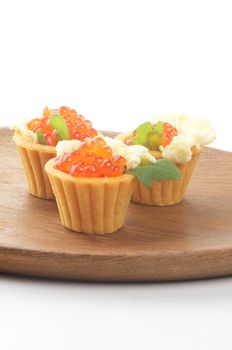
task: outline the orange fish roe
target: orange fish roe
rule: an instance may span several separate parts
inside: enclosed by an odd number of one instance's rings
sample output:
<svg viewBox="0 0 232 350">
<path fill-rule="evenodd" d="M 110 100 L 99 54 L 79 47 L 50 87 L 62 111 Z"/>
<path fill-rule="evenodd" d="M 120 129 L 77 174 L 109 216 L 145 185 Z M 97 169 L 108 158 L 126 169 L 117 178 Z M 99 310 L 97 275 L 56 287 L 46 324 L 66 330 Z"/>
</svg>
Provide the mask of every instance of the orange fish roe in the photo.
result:
<svg viewBox="0 0 232 350">
<path fill-rule="evenodd" d="M 164 146 L 164 147 L 170 144 L 173 138 L 173 137 L 178 135 L 178 132 L 176 128 L 169 123 L 165 122 L 163 124 L 162 141 L 162 146 Z M 155 125 L 152 126 L 155 127 Z"/>
<path fill-rule="evenodd" d="M 102 138 L 98 137 L 94 139 L 89 139 L 84 142 L 78 149 L 70 153 L 66 153 L 56 158 L 55 167 L 57 169 L 77 177 L 113 177 L 123 175 L 125 169 L 126 161 L 124 157 L 118 155 L 114 156 L 112 154 L 112 149 L 108 147 L 105 141 Z"/>
<path fill-rule="evenodd" d="M 27 125 L 29 130 L 31 130 L 35 132 L 42 131 L 47 144 L 51 146 L 55 146 L 60 139 L 55 129 L 51 127 L 49 123 L 50 121 L 50 116 L 53 114 L 60 114 L 65 121 L 68 129 L 69 135 L 69 139 L 73 140 L 74 139 L 78 140 L 83 141 L 88 137 L 94 137 L 97 135 L 97 131 L 92 127 L 92 123 L 88 120 L 87 120 L 82 116 L 78 114 L 75 110 L 68 107 L 61 107 L 57 110 L 51 110 L 47 107 L 45 107 L 43 113 L 43 118 L 38 118 L 32 119 Z"/>
</svg>

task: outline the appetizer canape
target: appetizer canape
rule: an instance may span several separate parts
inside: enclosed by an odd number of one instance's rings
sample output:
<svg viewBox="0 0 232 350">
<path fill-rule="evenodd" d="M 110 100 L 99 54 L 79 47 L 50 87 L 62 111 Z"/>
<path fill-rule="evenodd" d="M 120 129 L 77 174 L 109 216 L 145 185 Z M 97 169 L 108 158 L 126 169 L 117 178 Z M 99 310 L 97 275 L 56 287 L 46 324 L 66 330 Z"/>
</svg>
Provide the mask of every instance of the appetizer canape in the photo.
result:
<svg viewBox="0 0 232 350">
<path fill-rule="evenodd" d="M 50 199 L 54 199 L 54 195 L 48 178 L 44 170 L 44 166 L 48 160 L 56 156 L 56 151 L 55 147 L 58 141 L 63 140 L 72 140 L 74 139 L 82 141 L 87 137 L 93 137 L 98 134 L 96 130 L 92 128 L 92 124 L 89 120 L 85 120 L 83 116 L 79 115 L 75 110 L 67 107 L 62 107 L 58 109 L 49 109 L 45 106 L 42 118 L 36 118 L 26 122 L 19 123 L 11 127 L 15 132 L 13 138 L 16 144 L 24 168 L 28 183 L 28 188 L 30 193 L 40 198 Z"/>
<path fill-rule="evenodd" d="M 151 184 L 153 179 L 174 179 L 179 178 L 180 174 L 175 165 L 168 161 L 164 160 L 158 161 L 151 155 L 146 147 L 140 146 L 127 146 L 123 142 L 106 137 L 97 137 L 81 142 L 76 140 L 72 141 L 62 141 L 57 144 L 57 157 L 51 160 L 46 164 L 45 169 L 49 177 L 56 198 L 62 224 L 66 227 L 74 231 L 92 234 L 104 234 L 114 232 L 123 226 L 129 202 L 133 193 L 134 185 L 134 177 L 137 176 L 147 185 Z"/>
<path fill-rule="evenodd" d="M 144 145 L 156 159 L 164 159 L 173 162 L 179 169 L 181 173 L 181 178 L 177 180 L 171 180 L 153 181 L 152 186 L 148 187 L 138 179 L 135 182 L 135 187 L 132 199 L 133 201 L 141 204 L 163 206 L 171 205 L 179 203 L 184 197 L 193 171 L 200 154 L 203 150 L 204 146 L 210 144 L 216 137 L 215 130 L 212 128 L 207 120 L 192 118 L 182 115 L 172 116 L 166 115 L 154 117 L 152 122 L 148 121 L 140 125 L 132 132 L 121 134 L 115 137 L 128 145 Z"/>
</svg>

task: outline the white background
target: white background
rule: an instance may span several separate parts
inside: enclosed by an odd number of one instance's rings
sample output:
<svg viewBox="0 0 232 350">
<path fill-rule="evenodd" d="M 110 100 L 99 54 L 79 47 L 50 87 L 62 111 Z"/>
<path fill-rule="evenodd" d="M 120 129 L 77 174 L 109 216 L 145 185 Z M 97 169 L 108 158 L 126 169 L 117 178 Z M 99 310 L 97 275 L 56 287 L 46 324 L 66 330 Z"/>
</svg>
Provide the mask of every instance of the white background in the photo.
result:
<svg viewBox="0 0 232 350">
<path fill-rule="evenodd" d="M 72 106 L 93 122 L 97 129 L 125 130 L 132 129 L 139 123 L 150 119 L 154 114 L 183 112 L 194 116 L 205 117 L 211 120 L 218 133 L 218 138 L 212 146 L 232 151 L 231 129 L 232 125 L 232 51 L 231 47 L 232 25 L 232 1 L 186 1 L 128 1 L 92 1 L 88 0 L 78 1 L 24 1 L 0 0 L 0 125 L 8 125 L 15 121 L 40 116 L 45 105 L 55 108 L 64 105 Z M 42 281 L 0 276 L 0 348 L 4 350 L 27 349 L 146 349 L 231 349 L 232 343 L 230 334 L 232 321 L 232 278 L 188 283 L 129 285 L 85 284 Z"/>
</svg>

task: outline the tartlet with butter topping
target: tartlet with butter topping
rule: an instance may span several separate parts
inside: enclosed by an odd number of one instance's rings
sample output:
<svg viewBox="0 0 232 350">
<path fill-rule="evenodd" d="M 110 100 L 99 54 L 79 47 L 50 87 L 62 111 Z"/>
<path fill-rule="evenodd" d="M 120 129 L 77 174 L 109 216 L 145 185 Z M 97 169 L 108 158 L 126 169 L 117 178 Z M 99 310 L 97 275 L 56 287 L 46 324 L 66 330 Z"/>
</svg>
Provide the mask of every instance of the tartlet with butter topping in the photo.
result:
<svg viewBox="0 0 232 350">
<path fill-rule="evenodd" d="M 16 144 L 24 168 L 28 183 L 28 188 L 30 193 L 40 198 L 50 199 L 54 199 L 54 195 L 48 178 L 44 170 L 44 166 L 48 160 L 56 156 L 56 149 L 55 147 L 60 140 L 72 140 L 74 139 L 82 141 L 86 139 L 86 137 L 95 137 L 98 133 L 92 126 L 91 122 L 80 115 L 73 109 L 66 107 L 61 107 L 58 109 L 51 109 L 45 107 L 41 118 L 37 118 L 33 119 L 28 122 L 22 122 L 10 127 L 15 130 L 13 138 Z"/>
<path fill-rule="evenodd" d="M 97 137 L 87 139 L 83 142 L 77 141 L 62 141 L 57 144 L 57 157 L 48 161 L 45 168 L 53 188 L 56 198 L 62 224 L 73 231 L 91 234 L 104 234 L 114 232 L 123 226 L 129 202 L 133 193 L 134 185 L 134 178 L 143 174 L 141 180 L 145 182 L 151 182 L 155 178 L 170 179 L 179 178 L 179 172 L 175 165 L 170 162 L 165 160 L 157 161 L 149 152 L 146 147 L 140 146 L 129 146 L 120 141 L 114 140 L 108 137 Z"/>
<path fill-rule="evenodd" d="M 180 115 L 174 116 L 164 115 L 154 117 L 152 122 L 146 122 L 140 125 L 132 132 L 121 134 L 115 138 L 129 145 L 144 145 L 156 159 L 162 159 L 169 160 L 177 166 L 181 173 L 181 178 L 177 180 L 169 180 L 153 181 L 152 186 L 148 187 L 136 178 L 134 192 L 131 200 L 141 204 L 159 206 L 165 206 L 179 203 L 184 197 L 192 174 L 200 155 L 203 150 L 204 146 L 212 142 L 216 137 L 216 133 L 207 120 L 187 117 L 186 115 Z"/>
</svg>

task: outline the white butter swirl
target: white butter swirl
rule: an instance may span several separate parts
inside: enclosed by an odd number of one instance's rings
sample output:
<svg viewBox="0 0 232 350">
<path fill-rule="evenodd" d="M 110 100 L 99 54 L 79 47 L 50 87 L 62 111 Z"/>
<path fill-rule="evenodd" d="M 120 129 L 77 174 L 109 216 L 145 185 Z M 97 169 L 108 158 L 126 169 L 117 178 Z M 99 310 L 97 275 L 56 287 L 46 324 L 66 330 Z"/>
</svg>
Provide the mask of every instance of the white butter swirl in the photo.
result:
<svg viewBox="0 0 232 350">
<path fill-rule="evenodd" d="M 21 122 L 19 122 L 12 125 L 10 127 L 11 130 L 19 131 L 23 136 L 25 140 L 26 141 L 36 143 L 38 143 L 38 139 L 36 133 L 31 130 L 28 129 L 27 124 L 29 122 L 23 121 Z"/>
<path fill-rule="evenodd" d="M 104 137 L 104 139 L 108 146 L 112 149 L 113 155 L 120 155 L 126 159 L 126 166 L 129 171 L 129 169 L 133 169 L 135 168 L 143 162 L 150 162 L 155 163 L 156 159 L 152 156 L 147 148 L 143 146 L 137 145 L 128 146 L 122 141 L 117 139 L 113 139 L 109 137 Z"/>
</svg>

